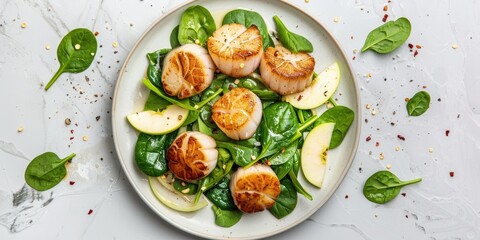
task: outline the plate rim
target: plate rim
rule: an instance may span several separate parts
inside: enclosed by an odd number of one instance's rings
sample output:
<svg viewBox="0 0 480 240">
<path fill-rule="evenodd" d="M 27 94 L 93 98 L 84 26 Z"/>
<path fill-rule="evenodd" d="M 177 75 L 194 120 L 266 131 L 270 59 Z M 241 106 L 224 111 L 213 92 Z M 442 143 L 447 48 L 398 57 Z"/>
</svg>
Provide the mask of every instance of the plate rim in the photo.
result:
<svg viewBox="0 0 480 240">
<path fill-rule="evenodd" d="M 296 221 L 289 225 L 275 231 L 270 232 L 266 234 L 255 236 L 255 238 L 263 238 L 279 234 L 297 226 L 313 215 L 316 212 L 329 200 L 343 182 L 347 174 L 350 170 L 358 150 L 359 143 L 361 132 L 361 102 L 360 91 L 357 79 L 349 59 L 344 50 L 332 32 L 321 22 L 315 17 L 311 15 L 301 8 L 286 0 L 269 0 L 271 1 L 286 5 L 300 12 L 322 28 L 337 47 L 344 61 L 352 79 L 356 102 L 356 112 L 355 121 L 356 132 L 354 138 L 353 148 L 349 155 L 346 166 L 340 174 L 339 180 L 334 184 L 330 191 L 326 193 L 326 197 Z M 157 24 L 180 9 L 188 5 L 202 0 L 187 0 L 171 9 L 158 18 L 144 30 L 130 50 L 123 64 L 116 82 L 114 91 L 111 111 L 112 111 L 111 119 L 112 127 L 112 132 L 116 155 L 119 161 L 123 171 L 136 193 L 149 208 L 169 224 L 187 233 L 201 237 L 214 237 L 218 239 L 230 239 L 224 236 L 220 237 L 194 231 L 182 225 L 179 225 L 172 222 L 145 198 L 137 185 L 133 180 L 131 175 L 127 170 L 126 162 L 120 160 L 122 155 L 119 150 L 120 148 L 115 129 L 117 129 L 116 118 L 116 105 L 118 94 L 120 84 L 128 64 L 133 54 L 146 36 Z"/>
</svg>

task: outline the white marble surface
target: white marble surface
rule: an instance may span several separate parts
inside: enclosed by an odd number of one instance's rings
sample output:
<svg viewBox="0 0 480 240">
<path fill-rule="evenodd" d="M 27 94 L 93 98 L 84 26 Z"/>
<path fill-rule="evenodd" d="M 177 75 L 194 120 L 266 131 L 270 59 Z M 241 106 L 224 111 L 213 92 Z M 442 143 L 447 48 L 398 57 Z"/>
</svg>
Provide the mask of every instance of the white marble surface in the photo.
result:
<svg viewBox="0 0 480 240">
<path fill-rule="evenodd" d="M 275 237 L 275 239 L 311 239 L 321 237 L 325 239 L 480 239 L 480 193 L 478 189 L 480 166 L 480 76 L 477 72 L 480 53 L 480 2 L 473 0 L 428 0 L 424 1 L 350 0 L 337 1 L 293 0 L 295 4 L 316 17 L 333 33 L 349 57 L 361 89 L 361 104 L 370 108 L 362 107 L 362 129 L 359 150 L 348 174 L 336 193 L 321 209 L 302 224 Z M 180 0 L 163 1 L 145 0 L 64 1 L 0 0 L 0 99 L 2 112 L 0 132 L 0 239 L 192 239 L 191 235 L 181 232 L 151 212 L 135 193 L 123 173 L 116 157 L 112 140 L 110 112 L 114 87 L 120 69 L 130 49 L 141 34 L 156 18 L 184 1 Z M 47 93 L 42 88 L 58 68 L 55 48 L 67 31 L 83 26 L 99 33 L 97 39 L 100 46 L 94 64 L 84 73 L 63 75 Z M 19 201 L 18 194 L 24 185 L 24 171 L 30 159 L 46 151 L 53 151 L 64 157 L 72 152 L 77 153 L 66 180 L 52 190 L 39 194 L 24 188 L 27 201 Z M 385 12 L 391 20 L 405 15 L 412 23 L 412 34 L 406 42 L 421 46 L 416 57 L 406 44 L 393 53 L 386 55 L 358 52 L 370 30 L 381 24 Z M 422 177 L 422 183 L 402 189 L 405 194 L 385 205 L 370 204 L 362 195 L 363 182 L 375 171 L 386 169 L 387 164 L 402 179 Z M 427 90 L 432 96 L 431 108 L 421 117 L 407 117 L 404 100 L 420 90 Z M 71 126 L 64 126 L 65 117 L 72 120 Z M 400 140 L 397 135 L 405 136 L 405 141 Z M 389 11 L 382 10 L 386 4 Z"/>
</svg>

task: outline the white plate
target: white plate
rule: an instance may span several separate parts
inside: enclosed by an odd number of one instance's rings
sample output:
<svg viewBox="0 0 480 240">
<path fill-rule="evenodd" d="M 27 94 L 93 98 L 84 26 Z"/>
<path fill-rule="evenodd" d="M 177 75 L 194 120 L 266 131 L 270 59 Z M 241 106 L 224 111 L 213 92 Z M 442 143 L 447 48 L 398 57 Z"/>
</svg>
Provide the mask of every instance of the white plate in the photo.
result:
<svg viewBox="0 0 480 240">
<path fill-rule="evenodd" d="M 216 239 L 227 238 L 241 239 L 252 238 L 261 238 L 280 233 L 302 222 L 314 213 L 327 201 L 337 188 L 346 174 L 354 157 L 358 143 L 360 126 L 359 115 L 359 98 L 358 89 L 347 61 L 345 55 L 332 36 L 319 22 L 289 3 L 276 0 L 265 1 L 251 0 L 201 0 L 187 3 L 165 14 L 159 19 L 142 35 L 129 54 L 121 71 L 115 90 L 112 115 L 113 131 L 116 150 L 121 164 L 129 180 L 138 194 L 151 209 L 169 223 L 189 233 L 203 237 Z M 171 31 L 179 22 L 181 15 L 189 6 L 199 4 L 209 9 L 213 16 L 221 20 L 224 14 L 230 10 L 238 8 L 250 9 L 261 14 L 269 26 L 274 26 L 272 17 L 277 14 L 291 30 L 308 38 L 314 45 L 314 55 L 316 62 L 316 72 L 320 72 L 336 60 L 339 64 L 341 69 L 341 80 L 339 88 L 335 94 L 339 104 L 347 106 L 355 111 L 356 118 L 342 144 L 336 149 L 329 152 L 329 162 L 326 177 L 321 190 L 310 185 L 300 175 L 300 180 L 315 200 L 310 201 L 299 195 L 299 200 L 294 212 L 280 220 L 276 219 L 267 211 L 254 214 L 244 214 L 240 222 L 230 228 L 223 228 L 215 225 L 213 212 L 210 206 L 193 213 L 182 213 L 168 208 L 158 201 L 149 188 L 146 176 L 138 170 L 134 162 L 134 148 L 138 133 L 127 123 L 126 116 L 131 113 L 142 109 L 148 92 L 141 82 L 146 73 L 148 64 L 146 54 L 161 48 L 170 48 L 169 37 Z"/>
</svg>

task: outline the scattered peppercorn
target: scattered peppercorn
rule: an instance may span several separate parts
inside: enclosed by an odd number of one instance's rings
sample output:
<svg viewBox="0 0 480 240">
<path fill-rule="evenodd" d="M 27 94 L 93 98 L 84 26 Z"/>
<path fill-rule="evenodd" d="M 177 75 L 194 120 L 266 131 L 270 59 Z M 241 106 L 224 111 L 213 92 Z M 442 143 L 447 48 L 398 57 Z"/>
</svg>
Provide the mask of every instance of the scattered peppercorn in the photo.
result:
<svg viewBox="0 0 480 240">
<path fill-rule="evenodd" d="M 402 193 L 400 194 L 404 197 L 406 197 L 406 193 Z"/>
<path fill-rule="evenodd" d="M 350 197 L 347 195 L 345 195 L 345 199 L 348 199 Z"/>
<path fill-rule="evenodd" d="M 405 141 L 405 137 L 401 135 L 397 135 L 397 138 L 403 141 Z"/>
<path fill-rule="evenodd" d="M 65 125 L 70 125 L 71 124 L 71 119 L 67 118 L 65 119 Z M 73 131 L 73 130 L 72 131 Z M 73 133 L 73 132 L 72 132 Z"/>
<path fill-rule="evenodd" d="M 446 130 L 445 133 L 445 134 L 448 138 L 450 131 L 451 130 Z"/>
</svg>

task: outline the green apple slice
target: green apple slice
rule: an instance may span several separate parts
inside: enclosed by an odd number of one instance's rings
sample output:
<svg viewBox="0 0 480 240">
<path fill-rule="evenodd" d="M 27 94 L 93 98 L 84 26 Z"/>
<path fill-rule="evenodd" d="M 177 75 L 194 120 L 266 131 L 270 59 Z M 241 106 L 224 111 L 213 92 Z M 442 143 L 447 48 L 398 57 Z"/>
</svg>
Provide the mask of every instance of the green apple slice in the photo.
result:
<svg viewBox="0 0 480 240">
<path fill-rule="evenodd" d="M 208 205 L 208 201 L 205 196 L 201 195 L 200 199 L 196 204 L 194 203 L 195 195 L 189 195 L 183 194 L 175 190 L 172 184 L 173 179 L 169 180 L 170 176 L 168 174 L 158 177 L 148 177 L 149 186 L 157 199 L 166 206 L 175 210 L 185 212 L 191 212 L 196 211 Z"/>
<path fill-rule="evenodd" d="M 283 99 L 284 101 L 288 102 L 298 109 L 313 109 L 318 107 L 326 102 L 333 95 L 337 88 L 339 84 L 340 80 L 340 70 L 337 61 L 328 67 L 315 78 L 310 86 L 306 88 L 301 92 L 284 96 Z"/>
<path fill-rule="evenodd" d="M 131 114 L 127 116 L 127 118 L 131 125 L 136 129 L 141 132 L 154 135 L 166 134 L 172 132 L 177 129 L 181 127 L 184 122 L 186 121 L 189 110 L 180 107 L 176 105 L 170 105 L 162 111 L 152 111 L 150 110 Z"/>
<path fill-rule="evenodd" d="M 302 171 L 307 181 L 317 187 L 321 188 L 325 174 L 327 166 L 327 160 L 329 147 L 332 135 L 334 129 L 335 123 L 325 123 L 317 126 L 308 134 L 304 142 L 301 153 L 301 165 Z"/>
</svg>

